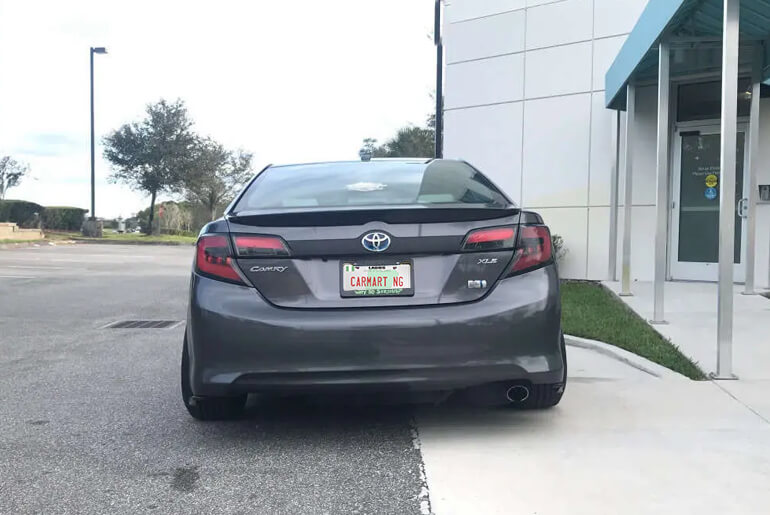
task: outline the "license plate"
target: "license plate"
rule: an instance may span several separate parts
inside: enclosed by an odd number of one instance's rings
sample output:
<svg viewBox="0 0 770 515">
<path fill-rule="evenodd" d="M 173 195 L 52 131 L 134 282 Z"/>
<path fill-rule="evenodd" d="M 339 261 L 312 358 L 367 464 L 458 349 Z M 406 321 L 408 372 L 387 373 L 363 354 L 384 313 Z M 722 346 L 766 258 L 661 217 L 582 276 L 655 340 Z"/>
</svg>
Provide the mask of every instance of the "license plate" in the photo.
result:
<svg viewBox="0 0 770 515">
<path fill-rule="evenodd" d="M 345 261 L 342 265 L 342 277 L 341 294 L 346 297 L 361 296 L 392 296 L 413 295 L 412 262 L 401 262 L 385 264 L 362 264 Z"/>
</svg>

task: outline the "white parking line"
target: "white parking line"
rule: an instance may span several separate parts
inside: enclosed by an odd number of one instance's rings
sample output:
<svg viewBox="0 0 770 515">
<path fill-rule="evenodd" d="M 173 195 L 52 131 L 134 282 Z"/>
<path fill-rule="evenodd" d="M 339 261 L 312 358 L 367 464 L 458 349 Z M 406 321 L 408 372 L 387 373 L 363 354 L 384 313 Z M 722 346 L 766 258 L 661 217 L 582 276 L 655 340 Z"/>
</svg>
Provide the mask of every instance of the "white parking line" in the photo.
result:
<svg viewBox="0 0 770 515">
<path fill-rule="evenodd" d="M 113 262 L 117 259 L 134 259 L 151 260 L 156 258 L 152 256 L 136 255 L 103 255 L 96 254 L 92 255 L 85 255 L 81 256 L 77 259 L 69 258 L 53 258 L 48 260 L 52 262 Z M 107 258 L 103 260 L 92 260 L 89 258 Z"/>
<path fill-rule="evenodd" d="M 0 264 L 0 268 L 26 269 L 52 270 L 61 270 L 66 269 L 66 267 L 48 266 L 35 266 L 13 265 L 4 265 Z"/>
<path fill-rule="evenodd" d="M 37 277 L 35 276 L 28 276 L 10 275 L 0 275 L 0 278 L 7 278 L 26 279 L 33 279 Z"/>
</svg>

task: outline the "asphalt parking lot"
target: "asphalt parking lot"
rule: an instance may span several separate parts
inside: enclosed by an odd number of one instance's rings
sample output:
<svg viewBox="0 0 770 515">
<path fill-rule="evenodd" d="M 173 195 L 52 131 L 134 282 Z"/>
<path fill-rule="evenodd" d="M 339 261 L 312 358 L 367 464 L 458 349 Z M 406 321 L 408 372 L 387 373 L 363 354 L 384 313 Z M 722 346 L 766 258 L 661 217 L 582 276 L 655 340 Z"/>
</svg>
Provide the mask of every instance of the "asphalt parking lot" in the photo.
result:
<svg viewBox="0 0 770 515">
<path fill-rule="evenodd" d="M 489 411 L 460 405 L 413 405 L 388 399 L 337 399 L 305 398 L 282 402 L 254 398 L 244 419 L 225 423 L 199 423 L 189 417 L 181 403 L 177 381 L 192 247 L 78 245 L 0 250 L 0 513 L 299 513 L 445 514 L 452 513 L 765 513 L 770 499 L 770 422 L 710 382 L 695 383 L 681 378 L 658 378 L 587 350 L 570 347 L 570 385 L 561 406 L 544 412 Z M 111 322 L 135 319 L 180 321 L 168 329 L 106 329 Z"/>
</svg>

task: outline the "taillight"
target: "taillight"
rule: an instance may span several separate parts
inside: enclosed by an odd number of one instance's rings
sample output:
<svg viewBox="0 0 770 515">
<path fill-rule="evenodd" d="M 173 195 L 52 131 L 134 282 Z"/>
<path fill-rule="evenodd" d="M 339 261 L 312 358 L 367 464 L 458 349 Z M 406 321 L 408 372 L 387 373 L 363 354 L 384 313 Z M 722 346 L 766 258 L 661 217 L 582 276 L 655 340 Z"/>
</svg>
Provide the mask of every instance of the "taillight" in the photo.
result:
<svg viewBox="0 0 770 515">
<path fill-rule="evenodd" d="M 197 242 L 196 259 L 196 268 L 198 272 L 216 278 L 225 280 L 236 283 L 243 284 L 242 280 L 234 268 L 235 264 L 232 260 L 228 238 L 223 235 L 202 235 Z"/>
<path fill-rule="evenodd" d="M 237 235 L 233 237 L 235 246 L 236 255 L 240 257 L 256 257 L 279 256 L 289 256 L 289 249 L 280 237 L 270 236 L 257 236 Z"/>
<path fill-rule="evenodd" d="M 520 234 L 512 266 L 510 271 L 510 275 L 518 274 L 551 262 L 552 258 L 552 242 L 549 229 L 545 226 L 530 226 L 522 225 L 520 228 Z"/>
<path fill-rule="evenodd" d="M 495 228 L 488 228 L 475 230 L 468 234 L 463 245 L 463 250 L 469 251 L 492 250 L 511 248 L 514 246 L 516 233 L 514 227 L 499 227 Z"/>
</svg>

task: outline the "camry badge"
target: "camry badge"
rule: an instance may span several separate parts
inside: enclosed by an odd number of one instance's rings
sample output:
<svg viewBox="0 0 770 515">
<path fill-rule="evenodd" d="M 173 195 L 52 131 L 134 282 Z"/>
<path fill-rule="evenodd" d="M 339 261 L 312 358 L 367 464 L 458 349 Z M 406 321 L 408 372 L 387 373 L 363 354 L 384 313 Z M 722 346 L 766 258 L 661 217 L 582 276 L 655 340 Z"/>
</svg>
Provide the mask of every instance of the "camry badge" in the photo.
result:
<svg viewBox="0 0 770 515">
<path fill-rule="evenodd" d="M 254 266 L 250 268 L 250 272 L 275 272 L 282 273 L 289 267 L 285 266 Z"/>
<path fill-rule="evenodd" d="M 361 242 L 363 247 L 367 250 L 373 252 L 382 252 L 389 248 L 391 241 L 390 237 L 386 234 L 382 232 L 370 232 L 363 236 Z"/>
</svg>

